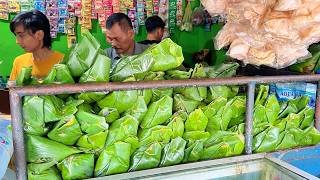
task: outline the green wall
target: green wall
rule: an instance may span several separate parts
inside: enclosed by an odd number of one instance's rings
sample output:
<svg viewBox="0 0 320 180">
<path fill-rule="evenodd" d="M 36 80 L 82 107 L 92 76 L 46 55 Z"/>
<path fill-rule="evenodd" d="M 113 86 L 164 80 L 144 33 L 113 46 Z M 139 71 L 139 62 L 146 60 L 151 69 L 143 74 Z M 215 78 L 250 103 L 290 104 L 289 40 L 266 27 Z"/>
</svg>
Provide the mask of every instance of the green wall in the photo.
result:
<svg viewBox="0 0 320 180">
<path fill-rule="evenodd" d="M 191 55 L 195 52 L 199 51 L 205 48 L 214 50 L 212 37 L 217 33 L 221 26 L 215 23 L 212 27 L 210 32 L 206 32 L 203 27 L 194 27 L 192 32 L 182 32 L 178 30 L 171 37 L 171 39 L 182 47 L 185 58 L 185 63 L 192 67 Z M 24 53 L 23 49 L 18 46 L 15 41 L 15 36 L 10 32 L 9 25 L 9 21 L 0 20 L 0 61 L 3 61 L 0 67 L 0 75 L 4 76 L 8 76 L 11 70 L 13 61 L 15 57 Z M 101 30 L 97 21 L 93 21 L 91 33 L 100 41 L 102 48 L 108 47 L 105 38 L 105 34 Z M 67 40 L 66 35 L 58 35 L 58 37 L 54 40 L 52 49 L 64 53 L 67 51 Z M 213 57 L 212 61 L 214 64 L 219 63 L 224 61 L 225 55 L 225 51 L 213 51 Z M 141 26 L 139 34 L 137 34 L 135 38 L 138 41 L 146 39 L 146 32 L 144 26 Z M 192 5 L 193 7 L 197 7 L 200 3 L 195 1 Z M 77 34 L 79 37 L 80 31 L 80 27 L 78 24 L 77 29 Z M 10 15 L 10 19 L 12 19 L 14 15 Z"/>
</svg>

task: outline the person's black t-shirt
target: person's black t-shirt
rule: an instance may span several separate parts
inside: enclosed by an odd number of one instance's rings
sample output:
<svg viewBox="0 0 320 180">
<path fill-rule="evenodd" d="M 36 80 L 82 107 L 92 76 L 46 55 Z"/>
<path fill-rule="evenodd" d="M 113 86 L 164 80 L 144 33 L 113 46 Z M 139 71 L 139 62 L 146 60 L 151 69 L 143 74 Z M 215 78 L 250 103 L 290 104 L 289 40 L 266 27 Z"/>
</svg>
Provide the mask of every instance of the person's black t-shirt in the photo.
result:
<svg viewBox="0 0 320 180">
<path fill-rule="evenodd" d="M 142 41 L 138 42 L 138 43 L 147 45 L 156 44 L 160 43 L 162 41 L 152 40 L 146 40 Z"/>
</svg>

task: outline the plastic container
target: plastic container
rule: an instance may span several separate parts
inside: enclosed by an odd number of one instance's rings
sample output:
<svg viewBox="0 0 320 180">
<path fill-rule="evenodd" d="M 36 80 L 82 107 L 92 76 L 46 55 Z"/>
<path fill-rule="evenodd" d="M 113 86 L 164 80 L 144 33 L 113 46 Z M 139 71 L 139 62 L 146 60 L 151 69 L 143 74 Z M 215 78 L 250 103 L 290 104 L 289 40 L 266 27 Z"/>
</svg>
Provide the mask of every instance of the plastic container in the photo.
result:
<svg viewBox="0 0 320 180">
<path fill-rule="evenodd" d="M 0 160 L 0 178 L 1 180 L 4 176 L 7 170 L 9 162 L 13 153 L 12 133 L 10 122 L 11 121 L 7 120 L 0 119 Z"/>
</svg>

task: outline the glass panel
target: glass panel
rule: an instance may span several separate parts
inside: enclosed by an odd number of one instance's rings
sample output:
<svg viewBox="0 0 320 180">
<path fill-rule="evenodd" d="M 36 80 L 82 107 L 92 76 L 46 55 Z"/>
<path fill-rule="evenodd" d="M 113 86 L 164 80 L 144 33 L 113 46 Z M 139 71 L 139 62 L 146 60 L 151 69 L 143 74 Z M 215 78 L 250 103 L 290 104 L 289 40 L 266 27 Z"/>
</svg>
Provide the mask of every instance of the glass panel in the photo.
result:
<svg viewBox="0 0 320 180">
<path fill-rule="evenodd" d="M 296 180 L 305 179 L 300 176 L 272 162 L 264 159 L 256 160 L 247 162 L 243 162 L 231 163 L 222 165 L 218 165 L 178 171 L 170 173 L 162 174 L 161 173 L 146 177 L 142 178 L 153 179 L 168 179 L 172 180 L 179 179 L 179 180 L 184 179 L 193 179 L 200 180 L 204 179 L 209 180 L 249 180 L 247 179 L 254 180 L 268 180 L 272 179 L 281 180 L 292 180 L 290 179 Z"/>
</svg>

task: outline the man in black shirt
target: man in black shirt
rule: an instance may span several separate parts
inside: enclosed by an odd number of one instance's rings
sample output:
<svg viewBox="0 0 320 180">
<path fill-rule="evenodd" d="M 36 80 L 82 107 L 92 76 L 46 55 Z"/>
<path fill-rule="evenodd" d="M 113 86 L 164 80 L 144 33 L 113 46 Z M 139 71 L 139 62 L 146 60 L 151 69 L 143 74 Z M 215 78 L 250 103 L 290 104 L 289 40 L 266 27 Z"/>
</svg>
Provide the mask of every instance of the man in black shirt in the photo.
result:
<svg viewBox="0 0 320 180">
<path fill-rule="evenodd" d="M 150 45 L 152 44 L 161 42 L 164 32 L 165 23 L 163 21 L 159 16 L 151 16 L 146 19 L 145 24 L 147 32 L 147 40 L 146 40 L 139 42 L 141 44 Z"/>
</svg>

